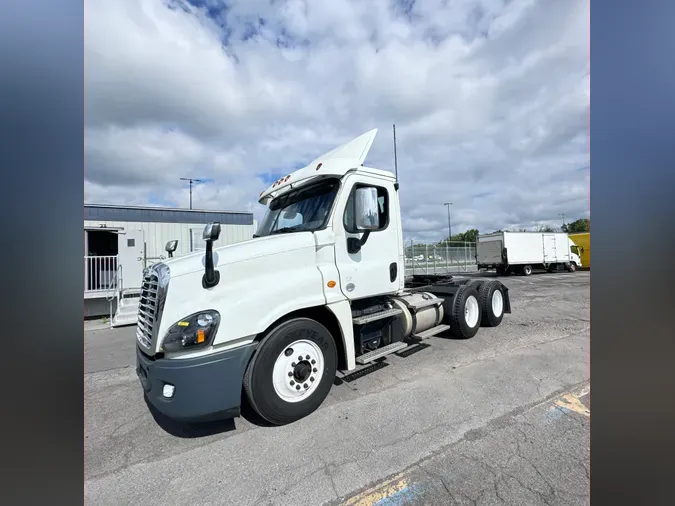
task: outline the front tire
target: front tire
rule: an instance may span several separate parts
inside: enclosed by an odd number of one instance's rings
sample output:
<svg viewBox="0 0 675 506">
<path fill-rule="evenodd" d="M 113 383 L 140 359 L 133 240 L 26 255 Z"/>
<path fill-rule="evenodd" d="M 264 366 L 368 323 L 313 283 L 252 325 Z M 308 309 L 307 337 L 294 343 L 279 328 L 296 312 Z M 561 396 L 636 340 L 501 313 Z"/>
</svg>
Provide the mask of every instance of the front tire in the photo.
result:
<svg viewBox="0 0 675 506">
<path fill-rule="evenodd" d="M 294 422 L 314 412 L 323 402 L 331 389 L 337 367 L 337 349 L 332 335 L 323 325 L 314 320 L 306 318 L 296 318 L 281 323 L 264 337 L 248 367 L 244 376 L 244 389 L 251 406 L 262 418 L 275 425 L 282 425 Z"/>
<path fill-rule="evenodd" d="M 524 265 L 522 268 L 522 272 L 524 276 L 529 276 L 532 274 L 533 270 L 531 265 Z"/>
<path fill-rule="evenodd" d="M 576 264 L 574 263 L 570 263 L 568 267 L 568 271 L 571 273 L 575 272 L 576 270 Z"/>
<path fill-rule="evenodd" d="M 451 332 L 454 337 L 458 338 L 467 339 L 475 336 L 479 329 L 481 324 L 481 312 L 478 292 L 474 286 L 468 284 L 460 287 L 455 295 L 453 303 L 453 310 L 450 319 Z"/>
</svg>

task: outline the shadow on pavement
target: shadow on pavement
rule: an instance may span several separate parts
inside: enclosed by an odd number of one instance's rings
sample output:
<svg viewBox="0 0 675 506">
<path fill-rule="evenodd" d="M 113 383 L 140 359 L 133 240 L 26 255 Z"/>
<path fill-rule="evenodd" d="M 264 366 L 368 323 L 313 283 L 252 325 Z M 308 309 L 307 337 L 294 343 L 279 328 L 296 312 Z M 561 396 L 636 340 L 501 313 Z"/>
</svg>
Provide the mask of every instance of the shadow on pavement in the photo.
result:
<svg viewBox="0 0 675 506">
<path fill-rule="evenodd" d="M 160 412 L 145 398 L 145 402 L 151 414 L 159 426 L 166 432 L 176 437 L 187 439 L 199 438 L 228 432 L 236 430 L 234 419 L 217 420 L 205 422 L 193 423 L 186 423 L 178 422 L 168 417 Z"/>
<path fill-rule="evenodd" d="M 251 406 L 245 394 L 242 393 L 241 410 L 241 417 L 250 423 L 259 427 L 274 427 L 274 425 L 270 423 L 259 415 Z"/>
</svg>

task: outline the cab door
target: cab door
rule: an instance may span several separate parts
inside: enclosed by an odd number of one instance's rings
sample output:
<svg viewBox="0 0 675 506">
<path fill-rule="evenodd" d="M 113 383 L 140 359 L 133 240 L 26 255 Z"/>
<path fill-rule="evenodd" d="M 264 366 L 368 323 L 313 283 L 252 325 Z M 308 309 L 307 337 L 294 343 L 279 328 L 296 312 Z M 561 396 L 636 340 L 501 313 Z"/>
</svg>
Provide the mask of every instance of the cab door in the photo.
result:
<svg viewBox="0 0 675 506">
<path fill-rule="evenodd" d="M 354 174 L 346 179 L 340 195 L 333 224 L 335 235 L 335 255 L 341 290 L 348 299 L 354 300 L 371 296 L 396 292 L 399 287 L 399 281 L 404 276 L 400 253 L 402 246 L 398 230 L 398 221 L 392 218 L 392 210 L 398 208 L 391 203 L 397 198 L 393 184 L 390 180 Z M 355 218 L 354 213 L 357 188 L 375 187 L 377 202 L 377 213 L 373 218 L 377 224 L 377 228 L 366 232 L 355 232 Z"/>
</svg>

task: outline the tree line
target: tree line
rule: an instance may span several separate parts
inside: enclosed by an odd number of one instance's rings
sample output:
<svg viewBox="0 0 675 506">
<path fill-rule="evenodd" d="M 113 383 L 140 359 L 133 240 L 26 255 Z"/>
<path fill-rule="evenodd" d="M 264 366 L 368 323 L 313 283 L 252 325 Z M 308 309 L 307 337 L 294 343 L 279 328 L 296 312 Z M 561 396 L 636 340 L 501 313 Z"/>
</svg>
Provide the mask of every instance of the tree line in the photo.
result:
<svg viewBox="0 0 675 506">
<path fill-rule="evenodd" d="M 554 232 L 575 233 L 590 232 L 590 220 L 587 218 L 581 218 L 564 225 L 559 228 L 555 228 L 548 226 L 540 226 L 534 231 L 539 232 L 550 233 Z M 446 245 L 449 241 L 453 243 L 472 242 L 476 243 L 480 231 L 476 229 L 472 229 L 453 235 L 450 239 L 446 238 L 437 243 L 438 246 Z M 510 231 L 526 232 L 526 229 L 505 230 Z M 499 229 L 490 233 L 494 233 L 503 232 L 504 230 Z"/>
</svg>

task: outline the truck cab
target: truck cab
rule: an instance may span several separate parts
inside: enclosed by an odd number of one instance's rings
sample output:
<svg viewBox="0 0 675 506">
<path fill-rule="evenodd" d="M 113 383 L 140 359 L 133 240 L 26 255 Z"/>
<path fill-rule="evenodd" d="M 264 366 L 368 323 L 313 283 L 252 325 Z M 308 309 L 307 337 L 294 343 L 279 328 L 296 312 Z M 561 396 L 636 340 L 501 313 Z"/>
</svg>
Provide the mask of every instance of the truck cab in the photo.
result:
<svg viewBox="0 0 675 506">
<path fill-rule="evenodd" d="M 583 247 L 577 245 L 573 239 L 569 237 L 570 261 L 572 263 L 577 267 L 581 267 L 583 266 L 581 258 L 583 253 Z"/>
<path fill-rule="evenodd" d="M 220 229 L 216 222 L 205 227 L 206 251 L 168 260 L 151 266 L 144 275 L 137 329 L 137 373 L 147 398 L 154 407 L 173 419 L 191 421 L 238 416 L 243 394 L 253 409 L 272 424 L 290 423 L 316 410 L 330 391 L 337 370 L 347 372 L 409 345 L 406 340 L 426 337 L 448 330 L 469 338 L 483 325 L 498 325 L 504 313 L 511 312 L 507 289 L 500 283 L 454 283 L 446 281 L 434 292 L 406 288 L 398 182 L 391 172 L 364 166 L 364 160 L 375 138 L 375 129 L 311 161 L 308 165 L 277 180 L 259 195 L 259 201 L 268 208 L 253 239 L 214 249 Z"/>
</svg>

